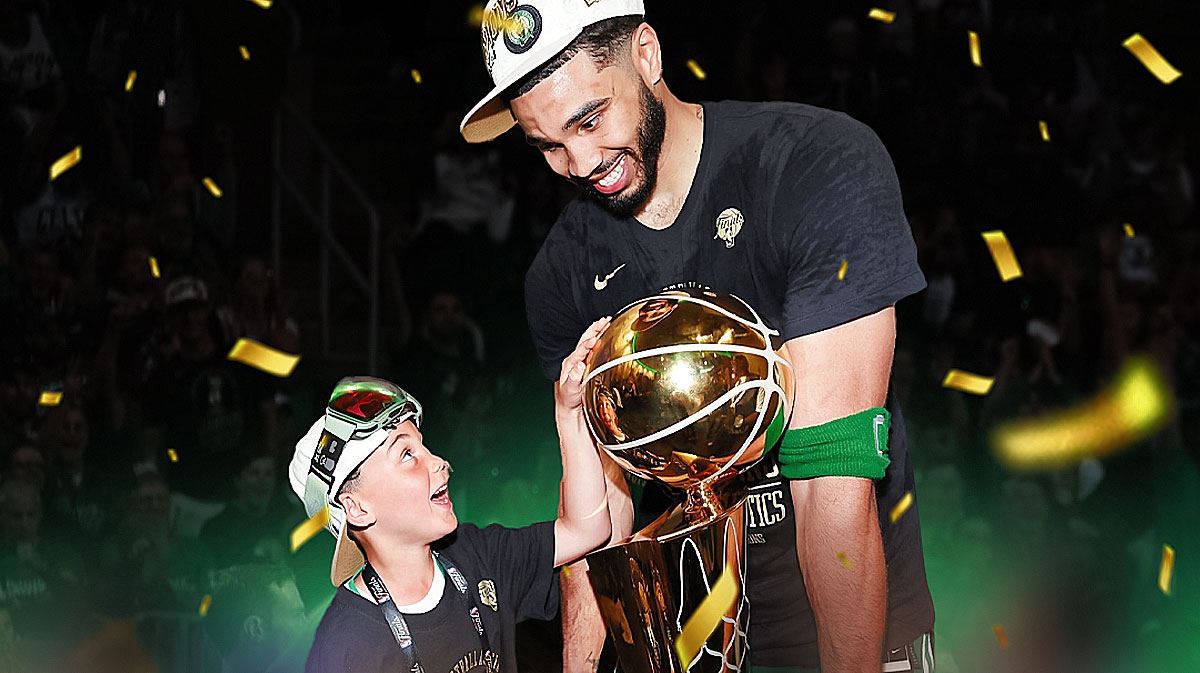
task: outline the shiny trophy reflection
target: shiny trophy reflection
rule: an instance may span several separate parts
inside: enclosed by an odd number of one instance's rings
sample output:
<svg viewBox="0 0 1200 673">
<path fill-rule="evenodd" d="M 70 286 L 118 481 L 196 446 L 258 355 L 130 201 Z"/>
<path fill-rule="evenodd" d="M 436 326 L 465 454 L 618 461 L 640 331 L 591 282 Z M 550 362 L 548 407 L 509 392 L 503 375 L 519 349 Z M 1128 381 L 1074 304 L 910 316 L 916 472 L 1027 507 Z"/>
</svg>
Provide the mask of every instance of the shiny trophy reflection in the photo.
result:
<svg viewBox="0 0 1200 673">
<path fill-rule="evenodd" d="M 622 309 L 595 346 L 584 379 L 584 407 L 588 426 L 600 446 L 625 469 L 644 479 L 661 481 L 684 490 L 684 501 L 626 540 L 588 556 L 590 580 L 625 673 L 657 673 L 671 671 L 739 671 L 747 668 L 745 633 L 749 618 L 744 589 L 745 550 L 742 508 L 747 490 L 737 474 L 752 466 L 786 429 L 792 395 L 792 367 L 771 347 L 774 334 L 748 305 L 732 295 L 701 289 L 663 292 Z M 740 593 L 693 660 L 680 661 L 673 645 L 682 628 L 726 569 L 733 574 Z"/>
</svg>

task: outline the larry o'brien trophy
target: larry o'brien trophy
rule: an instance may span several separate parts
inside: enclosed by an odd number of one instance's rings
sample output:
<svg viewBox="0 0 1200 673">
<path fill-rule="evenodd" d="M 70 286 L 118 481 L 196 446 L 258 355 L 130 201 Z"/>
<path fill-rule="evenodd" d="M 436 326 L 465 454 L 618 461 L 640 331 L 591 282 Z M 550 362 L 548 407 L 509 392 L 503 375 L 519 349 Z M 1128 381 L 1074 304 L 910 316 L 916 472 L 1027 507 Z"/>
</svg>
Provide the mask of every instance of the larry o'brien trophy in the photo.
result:
<svg viewBox="0 0 1200 673">
<path fill-rule="evenodd" d="M 624 673 L 640 673 L 741 671 L 746 667 L 747 604 L 744 588 L 745 557 L 743 513 L 747 487 L 737 475 L 757 461 L 785 430 L 791 407 L 793 378 L 790 364 L 771 347 L 775 334 L 746 303 L 731 295 L 704 289 L 668 290 L 623 308 L 594 346 L 584 378 L 583 402 L 588 426 L 596 441 L 624 469 L 647 480 L 657 480 L 684 490 L 684 501 L 626 540 L 587 556 L 591 583 Z M 681 661 L 673 645 L 682 628 L 728 567 L 739 594 L 700 650 L 690 661 Z"/>
</svg>

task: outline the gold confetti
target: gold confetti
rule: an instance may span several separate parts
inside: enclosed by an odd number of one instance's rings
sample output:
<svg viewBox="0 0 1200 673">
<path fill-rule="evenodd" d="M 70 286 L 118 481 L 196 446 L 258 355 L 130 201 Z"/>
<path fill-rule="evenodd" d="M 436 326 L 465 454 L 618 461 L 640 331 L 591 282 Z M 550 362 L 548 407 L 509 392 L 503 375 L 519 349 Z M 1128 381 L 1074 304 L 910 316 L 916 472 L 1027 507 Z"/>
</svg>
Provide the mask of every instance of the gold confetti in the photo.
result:
<svg viewBox="0 0 1200 673">
<path fill-rule="evenodd" d="M 974 374 L 956 369 L 949 369 L 943 381 L 942 386 L 978 395 L 985 395 L 989 393 L 994 383 L 994 378 Z"/>
<path fill-rule="evenodd" d="M 239 45 L 239 52 L 243 60 L 250 61 L 250 53 L 247 47 L 243 45 Z"/>
<path fill-rule="evenodd" d="M 1124 232 L 1126 236 L 1131 238 L 1135 236 L 1135 232 L 1133 226 L 1129 223 L 1124 223 L 1123 226 Z"/>
<path fill-rule="evenodd" d="M 843 566 L 849 570 L 853 569 L 854 564 L 844 552 L 838 551 L 836 555 L 838 559 L 843 565 Z"/>
<path fill-rule="evenodd" d="M 837 278 L 839 281 L 843 281 L 845 277 L 848 267 L 848 260 L 843 259 L 841 263 L 837 274 Z"/>
<path fill-rule="evenodd" d="M 228 359 L 252 366 L 278 377 L 284 378 L 290 375 L 301 358 L 300 355 L 290 354 L 270 347 L 248 338 L 243 337 L 238 339 L 227 355 Z"/>
<path fill-rule="evenodd" d="M 137 70 L 130 70 L 126 79 L 124 88 L 126 92 L 130 92 L 133 87 L 137 77 Z"/>
<path fill-rule="evenodd" d="M 1088 401 L 1074 407 L 1037 418 L 1015 420 L 999 426 L 992 434 L 993 448 L 1001 462 L 1010 468 L 1026 470 L 1054 470 L 1077 464 L 1085 459 L 1104 457 L 1153 435 L 1171 416 L 1174 403 L 1171 391 L 1153 359 L 1148 356 L 1135 356 L 1125 363 L 1112 384 Z"/>
<path fill-rule="evenodd" d="M 1009 642 L 1003 626 L 999 625 L 994 625 L 993 630 L 1001 648 L 1009 648 Z"/>
<path fill-rule="evenodd" d="M 1128 50 L 1153 74 L 1164 84 L 1170 84 L 1181 76 L 1181 72 L 1177 70 L 1139 33 L 1135 33 L 1123 42 L 1123 46 Z"/>
<path fill-rule="evenodd" d="M 570 569 L 568 566 L 564 565 L 563 567 L 562 565 L 562 573 L 563 577 L 570 577 Z"/>
<path fill-rule="evenodd" d="M 272 6 L 273 0 L 249 0 L 259 6 L 265 9 L 269 9 Z"/>
<path fill-rule="evenodd" d="M 410 74 L 413 81 L 418 85 L 422 83 L 422 78 L 421 74 L 419 70 L 414 68 L 415 69 L 411 69 Z"/>
<path fill-rule="evenodd" d="M 892 524 L 895 524 L 903 515 L 912 504 L 914 499 L 912 491 L 908 491 L 896 505 L 891 509 L 890 516 L 890 520 Z"/>
<path fill-rule="evenodd" d="M 51 166 L 49 172 L 51 181 L 53 181 L 80 162 L 82 155 L 82 150 L 81 146 L 77 146 L 72 150 L 55 161 Z"/>
<path fill-rule="evenodd" d="M 218 187 L 211 177 L 205 177 L 201 180 L 212 196 L 216 198 L 221 198 L 223 194 L 222 190 Z"/>
<path fill-rule="evenodd" d="M 152 277 L 156 278 L 160 278 L 161 276 L 157 260 L 154 256 L 149 256 L 149 262 L 150 270 Z"/>
<path fill-rule="evenodd" d="M 705 71 L 701 67 L 697 61 L 693 59 L 688 59 L 686 63 L 687 66 L 691 72 L 697 79 L 702 81 L 706 79 L 707 76 Z"/>
<path fill-rule="evenodd" d="M 980 49 L 980 44 L 978 34 L 974 31 L 969 31 L 969 44 L 970 56 L 972 64 L 977 67 L 982 67 Z"/>
<path fill-rule="evenodd" d="M 1175 551 L 1170 545 L 1164 544 L 1162 557 L 1159 574 L 1158 583 L 1159 588 L 1164 594 L 1169 596 L 1171 593 L 1171 585 L 1175 556 Z"/>
<path fill-rule="evenodd" d="M 167 451 L 169 459 L 172 463 L 178 463 L 178 454 L 175 448 L 169 448 Z"/>
<path fill-rule="evenodd" d="M 330 516 L 327 505 L 314 515 L 296 527 L 291 534 L 291 549 L 293 553 L 328 525 Z"/>
<path fill-rule="evenodd" d="M 1038 120 L 1039 128 L 1042 139 L 1045 142 L 1050 142 L 1050 138 L 1047 123 L 1043 120 Z"/>
<path fill-rule="evenodd" d="M 1021 277 L 1023 274 L 1012 247 L 1003 231 L 998 230 L 981 233 L 990 251 L 1001 277 L 1004 282 Z"/>
<path fill-rule="evenodd" d="M 868 17 L 886 24 L 890 24 L 894 21 L 895 13 L 879 8 L 872 8 L 869 12 Z"/>
<path fill-rule="evenodd" d="M 46 406 L 51 407 L 58 406 L 61 402 L 63 393 L 59 391 L 44 391 L 40 393 L 38 404 L 41 406 Z"/>
<path fill-rule="evenodd" d="M 211 604 L 212 599 L 211 595 L 206 594 L 203 598 L 200 605 L 199 610 L 199 617 L 205 617 L 208 611 Z"/>
<path fill-rule="evenodd" d="M 685 670 L 700 652 L 708 638 L 733 606 L 737 599 L 738 584 L 728 563 L 721 575 L 713 585 L 708 595 L 700 603 L 693 614 L 689 617 L 675 641 L 675 650 Z"/>
</svg>

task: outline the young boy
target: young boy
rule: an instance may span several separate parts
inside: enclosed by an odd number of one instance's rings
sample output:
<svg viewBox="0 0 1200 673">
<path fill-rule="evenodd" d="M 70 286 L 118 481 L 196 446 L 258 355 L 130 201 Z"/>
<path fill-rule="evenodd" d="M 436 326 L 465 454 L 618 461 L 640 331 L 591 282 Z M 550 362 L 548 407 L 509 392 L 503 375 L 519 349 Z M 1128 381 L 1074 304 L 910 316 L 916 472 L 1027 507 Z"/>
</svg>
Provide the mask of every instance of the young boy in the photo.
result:
<svg viewBox="0 0 1200 673">
<path fill-rule="evenodd" d="M 611 530 L 602 465 L 582 415 L 582 378 L 586 357 L 609 320 L 593 322 L 563 364 L 555 392 L 556 421 L 562 451 L 563 473 L 559 518 L 519 529 L 458 523 L 448 493 L 449 464 L 426 449 L 419 428 L 422 410 L 417 401 L 389 381 L 363 377 L 342 379 L 334 390 L 325 413 L 298 443 L 289 470 L 291 484 L 310 516 L 329 506 L 329 530 L 338 538 L 331 574 L 333 584 L 339 587 L 318 628 L 306 665 L 307 673 L 515 672 L 514 624 L 527 618 L 550 619 L 558 610 L 558 581 L 553 568 L 576 559 L 607 541 Z"/>
</svg>

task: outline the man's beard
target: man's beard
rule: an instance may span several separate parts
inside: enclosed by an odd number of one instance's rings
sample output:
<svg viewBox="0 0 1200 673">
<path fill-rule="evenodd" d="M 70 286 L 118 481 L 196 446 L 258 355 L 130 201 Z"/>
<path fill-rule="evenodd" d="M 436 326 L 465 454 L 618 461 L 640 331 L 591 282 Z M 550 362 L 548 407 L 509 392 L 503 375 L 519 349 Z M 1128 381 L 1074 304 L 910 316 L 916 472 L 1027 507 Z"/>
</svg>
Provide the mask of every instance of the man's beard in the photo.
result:
<svg viewBox="0 0 1200 673">
<path fill-rule="evenodd" d="M 655 97 L 649 87 L 642 83 L 640 102 L 641 113 L 637 137 L 637 150 L 641 176 L 641 181 L 631 193 L 623 195 L 619 192 L 609 195 L 599 192 L 590 181 L 584 178 L 571 178 L 573 182 L 583 190 L 584 194 L 618 217 L 630 217 L 648 200 L 656 185 L 658 168 L 658 161 L 665 133 L 665 109 L 661 101 Z M 609 164 L 609 170 L 620 158 L 619 154 L 617 159 Z"/>
</svg>

